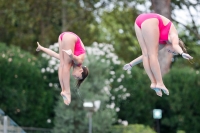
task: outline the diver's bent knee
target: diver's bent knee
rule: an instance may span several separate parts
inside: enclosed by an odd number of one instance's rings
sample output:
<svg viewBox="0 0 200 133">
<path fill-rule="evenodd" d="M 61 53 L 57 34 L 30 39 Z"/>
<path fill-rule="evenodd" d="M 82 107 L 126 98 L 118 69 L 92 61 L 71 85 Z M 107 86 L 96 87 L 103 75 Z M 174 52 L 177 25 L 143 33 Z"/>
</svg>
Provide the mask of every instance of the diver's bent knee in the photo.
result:
<svg viewBox="0 0 200 133">
<path fill-rule="evenodd" d="M 145 52 L 144 54 L 144 52 L 142 53 L 143 57 L 148 57 L 148 53 Z"/>
<path fill-rule="evenodd" d="M 148 57 L 151 58 L 158 58 L 158 53 L 156 54 L 148 54 Z"/>
<path fill-rule="evenodd" d="M 64 63 L 60 63 L 59 66 L 59 68 L 63 68 L 64 67 Z"/>
</svg>

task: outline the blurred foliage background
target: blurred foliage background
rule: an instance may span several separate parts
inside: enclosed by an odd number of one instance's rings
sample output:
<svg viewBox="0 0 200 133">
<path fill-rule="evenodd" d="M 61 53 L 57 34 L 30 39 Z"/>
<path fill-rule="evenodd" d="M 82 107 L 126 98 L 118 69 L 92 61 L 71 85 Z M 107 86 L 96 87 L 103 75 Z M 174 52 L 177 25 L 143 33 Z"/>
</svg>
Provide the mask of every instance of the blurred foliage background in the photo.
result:
<svg viewBox="0 0 200 133">
<path fill-rule="evenodd" d="M 162 133 L 172 133 L 183 132 L 200 133 L 200 126 L 198 122 L 200 118 L 199 107 L 200 76 L 199 73 L 200 64 L 199 57 L 200 25 L 197 20 L 199 11 L 200 0 L 162 0 L 153 0 L 149 1 L 141 0 L 99 0 L 91 0 L 87 1 L 79 0 L 63 0 L 59 1 L 51 0 L 36 1 L 32 0 L 20 0 L 16 1 L 8 0 L 0 0 L 0 7 L 0 97 L 0 108 L 22 127 L 34 127 L 51 129 L 53 133 L 84 133 L 88 131 L 88 121 L 87 112 L 83 107 L 83 101 L 88 101 L 101 100 L 101 106 L 99 110 L 93 114 L 93 132 L 98 133 L 113 133 L 146 132 L 151 133 L 155 132 L 155 122 L 152 116 L 152 109 L 159 108 L 163 110 L 163 115 L 160 121 L 160 129 Z M 127 72 L 122 69 L 123 65 L 142 54 L 136 38 L 134 30 L 134 21 L 138 14 L 145 12 L 156 12 L 164 15 L 171 19 L 178 29 L 180 38 L 184 41 L 190 54 L 194 57 L 193 65 L 179 56 L 172 57 L 172 61 L 168 62 L 170 71 L 163 76 L 164 81 L 170 92 L 170 96 L 157 97 L 154 92 L 149 88 L 150 82 L 141 64 L 132 68 L 132 70 Z M 72 102 L 70 106 L 65 106 L 60 96 L 60 88 L 57 75 L 59 61 L 45 54 L 35 52 L 37 40 L 44 46 L 58 52 L 58 46 L 57 42 L 59 34 L 63 31 L 71 31 L 79 35 L 87 48 L 87 57 L 84 65 L 89 66 L 90 74 L 79 90 L 76 90 L 74 79 L 71 79 L 72 96 Z M 188 17 L 188 20 L 184 22 L 177 19 Z M 187 12 L 187 16 L 181 16 L 181 11 Z M 193 11 L 197 13 L 195 17 Z"/>
</svg>

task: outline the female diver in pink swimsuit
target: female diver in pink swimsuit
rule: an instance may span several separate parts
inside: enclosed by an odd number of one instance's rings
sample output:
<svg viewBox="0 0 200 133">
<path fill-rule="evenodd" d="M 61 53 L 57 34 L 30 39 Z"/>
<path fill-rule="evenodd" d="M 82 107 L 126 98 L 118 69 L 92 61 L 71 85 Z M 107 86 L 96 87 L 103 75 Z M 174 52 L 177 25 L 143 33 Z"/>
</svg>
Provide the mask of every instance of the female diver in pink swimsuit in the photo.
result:
<svg viewBox="0 0 200 133">
<path fill-rule="evenodd" d="M 180 54 L 184 58 L 188 60 L 193 58 L 188 54 L 186 49 L 182 41 L 179 39 L 177 31 L 175 27 L 171 21 L 165 17 L 158 14 L 152 13 L 148 13 L 146 14 L 142 14 L 137 17 L 135 23 L 135 29 L 136 35 L 142 51 L 142 55 L 135 59 L 129 63 L 124 65 L 123 69 L 125 70 L 129 70 L 135 65 L 143 61 L 143 65 L 146 72 L 151 82 L 150 88 L 154 89 L 156 92 L 157 96 L 162 96 L 162 90 L 166 95 L 170 95 L 168 90 L 165 86 L 163 82 L 161 73 L 160 69 L 160 65 L 158 61 L 158 50 L 159 50 L 165 47 L 169 53 L 171 53 L 175 55 Z"/>
<path fill-rule="evenodd" d="M 81 86 L 80 85 L 88 75 L 88 70 L 86 67 L 82 66 L 85 56 L 85 49 L 83 44 L 81 40 L 75 33 L 69 32 L 64 32 L 59 36 L 58 40 L 59 44 L 59 54 L 47 48 L 43 47 L 38 43 L 37 42 L 38 46 L 36 50 L 36 51 L 40 51 L 41 50 L 51 56 L 56 58 L 60 60 L 59 70 L 58 71 L 59 81 L 62 89 L 61 94 L 64 100 L 65 105 L 69 105 L 71 101 L 70 84 L 70 71 L 71 67 L 73 67 L 73 71 L 72 74 L 77 81 L 77 87 Z"/>
</svg>

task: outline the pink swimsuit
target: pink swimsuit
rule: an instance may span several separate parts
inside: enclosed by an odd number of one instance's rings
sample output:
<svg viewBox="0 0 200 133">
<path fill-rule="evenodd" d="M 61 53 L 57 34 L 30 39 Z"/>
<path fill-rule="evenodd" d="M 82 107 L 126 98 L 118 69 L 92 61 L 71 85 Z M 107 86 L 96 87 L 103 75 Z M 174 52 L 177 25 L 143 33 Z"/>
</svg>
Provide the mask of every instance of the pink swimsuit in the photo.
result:
<svg viewBox="0 0 200 133">
<path fill-rule="evenodd" d="M 155 13 L 148 13 L 146 14 L 142 14 L 137 17 L 135 23 L 141 28 L 142 23 L 146 20 L 149 19 L 153 18 L 157 18 L 159 22 L 159 26 L 158 24 L 160 34 L 159 39 L 159 43 L 162 44 L 166 44 L 166 41 L 168 41 L 168 37 L 170 28 L 172 23 L 171 21 L 165 26 L 163 23 L 162 18 L 160 17 L 161 16 Z"/>
<path fill-rule="evenodd" d="M 77 36 L 77 40 L 75 44 L 74 51 L 74 55 L 78 56 L 85 53 L 85 49 L 82 47 L 81 42 L 81 38 L 80 40 L 79 35 L 78 37 L 75 33 L 71 32 L 70 32 L 65 32 L 61 33 L 59 37 L 60 37 L 60 38 L 62 42 L 63 35 L 66 33 L 68 33 L 73 34 Z"/>
</svg>

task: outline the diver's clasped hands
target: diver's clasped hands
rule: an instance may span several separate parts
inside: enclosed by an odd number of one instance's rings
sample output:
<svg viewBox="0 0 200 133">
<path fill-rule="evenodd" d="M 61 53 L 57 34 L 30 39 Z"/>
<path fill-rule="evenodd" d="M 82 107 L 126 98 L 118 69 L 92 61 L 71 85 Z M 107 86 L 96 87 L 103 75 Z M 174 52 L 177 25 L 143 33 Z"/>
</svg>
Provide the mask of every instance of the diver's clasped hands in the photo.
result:
<svg viewBox="0 0 200 133">
<path fill-rule="evenodd" d="M 193 59 L 193 57 L 186 53 L 182 53 L 181 55 L 183 58 L 188 60 Z"/>
</svg>

